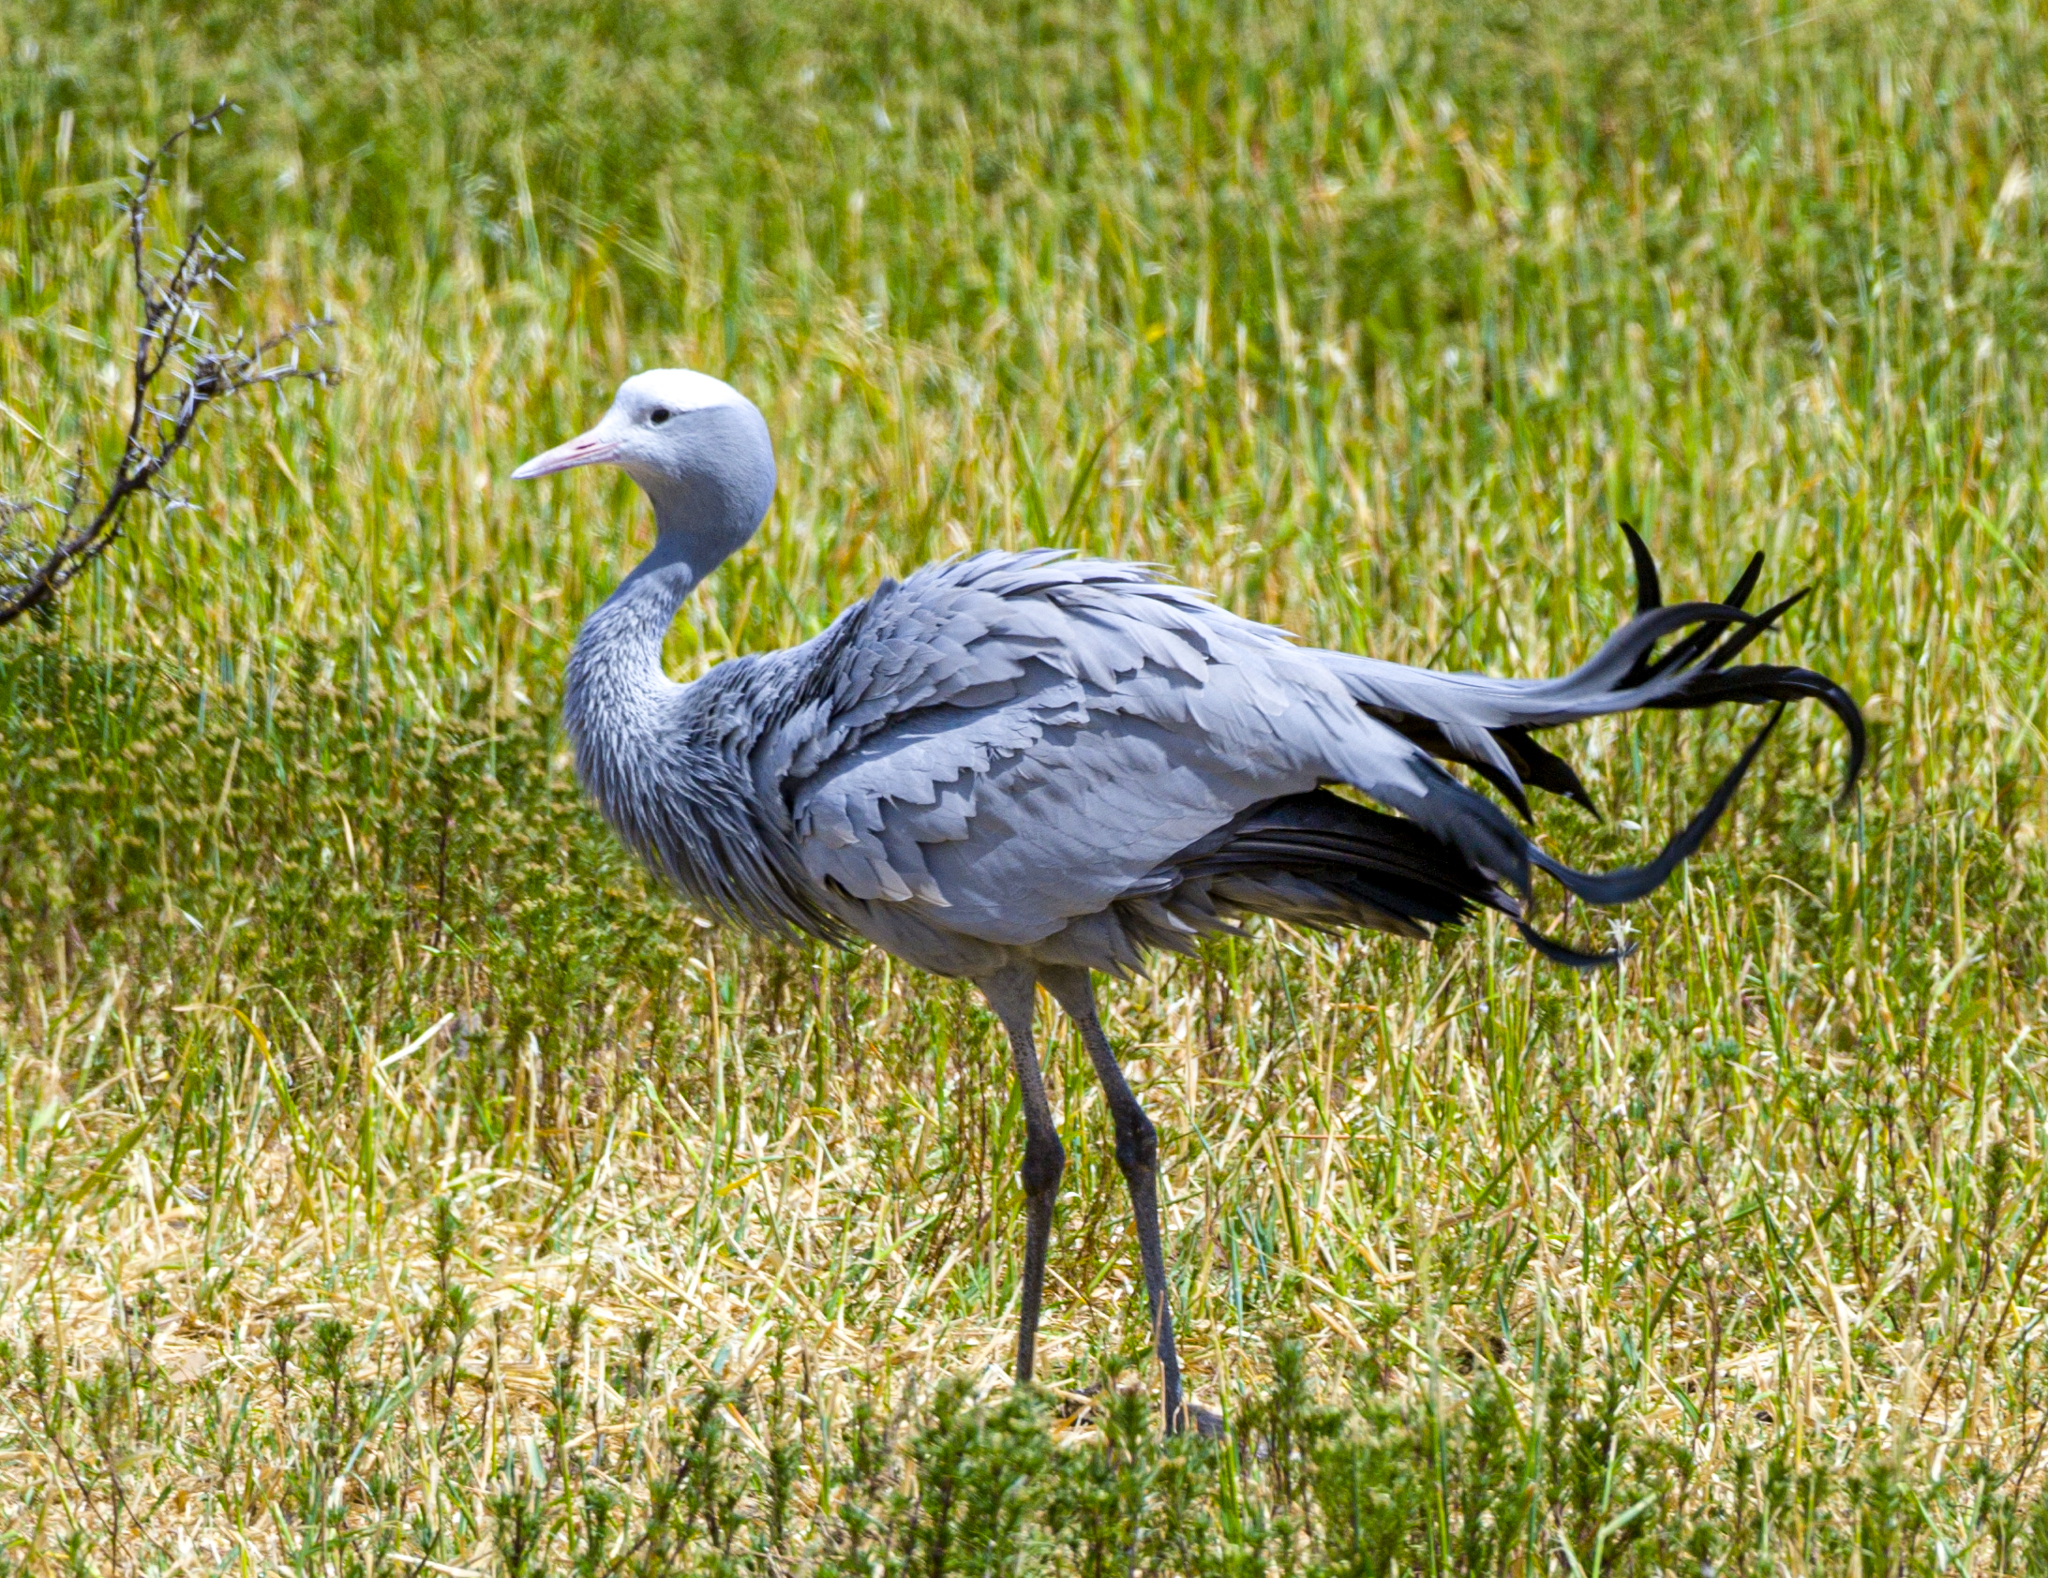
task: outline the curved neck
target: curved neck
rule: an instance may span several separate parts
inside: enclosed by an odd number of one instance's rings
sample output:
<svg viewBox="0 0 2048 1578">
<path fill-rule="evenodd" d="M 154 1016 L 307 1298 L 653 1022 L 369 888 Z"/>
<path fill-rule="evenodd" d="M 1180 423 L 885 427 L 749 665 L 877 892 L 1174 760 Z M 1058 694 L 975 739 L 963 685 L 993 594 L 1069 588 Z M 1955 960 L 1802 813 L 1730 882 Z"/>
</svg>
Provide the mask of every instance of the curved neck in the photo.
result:
<svg viewBox="0 0 2048 1578">
<path fill-rule="evenodd" d="M 629 642 L 658 668 L 661 646 L 679 611 L 700 578 L 693 566 L 679 552 L 664 551 L 667 545 L 658 541 L 655 548 L 627 574 L 610 596 L 586 620 L 576 640 L 579 651 L 595 639 L 610 647 Z"/>
<path fill-rule="evenodd" d="M 680 688 L 662 669 L 662 647 L 669 628 L 699 577 L 674 538 L 664 533 L 650 553 L 584 623 L 576 636 L 567 667 L 563 700 L 564 719 L 575 746 L 579 774 L 602 802 L 609 767 L 634 736 L 646 736 L 658 727 L 659 702 Z"/>
<path fill-rule="evenodd" d="M 656 537 L 652 549 L 627 574 L 603 604 L 587 618 L 574 643 L 569 666 L 567 703 L 574 714 L 576 693 L 598 680 L 605 683 L 607 705 L 618 706 L 617 690 L 625 684 L 658 691 L 673 687 L 659 661 L 663 642 L 679 610 L 694 587 L 752 533 L 753 523 L 738 527 L 732 502 L 701 482 L 635 476 L 655 507 Z"/>
<path fill-rule="evenodd" d="M 701 553 L 692 551 L 691 532 L 667 527 L 657 506 L 657 536 L 651 549 L 627 574 L 590 619 L 594 620 L 615 604 L 626 604 L 651 613 L 666 601 L 666 612 L 660 615 L 663 633 L 689 595 L 711 568 Z"/>
<path fill-rule="evenodd" d="M 679 564 L 691 569 L 690 585 L 698 583 L 755 534 L 764 510 L 749 512 L 746 501 L 732 496 L 716 477 L 672 478 L 631 473 L 654 507 L 656 540 L 646 558 L 629 573 L 618 590 L 622 592 L 642 577 Z"/>
</svg>

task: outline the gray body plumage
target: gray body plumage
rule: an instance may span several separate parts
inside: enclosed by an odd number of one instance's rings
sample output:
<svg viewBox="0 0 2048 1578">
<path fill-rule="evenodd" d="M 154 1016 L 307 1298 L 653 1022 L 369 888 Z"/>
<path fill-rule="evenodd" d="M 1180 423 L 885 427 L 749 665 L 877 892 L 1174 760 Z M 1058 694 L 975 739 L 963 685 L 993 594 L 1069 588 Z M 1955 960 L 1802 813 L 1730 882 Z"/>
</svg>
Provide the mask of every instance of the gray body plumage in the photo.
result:
<svg viewBox="0 0 2048 1578">
<path fill-rule="evenodd" d="M 1575 674 L 1547 682 L 1437 674 L 1303 646 L 1136 567 L 1043 551 L 987 553 L 925 568 L 849 609 L 822 635 L 788 650 L 727 660 L 692 685 L 673 684 L 659 669 L 661 641 L 691 582 L 681 570 L 654 571 L 629 583 L 585 624 L 569 666 L 565 708 L 580 777 L 609 821 L 651 867 L 700 904 L 762 929 L 865 938 L 932 972 L 978 978 L 1020 963 L 1129 972 L 1149 948 L 1175 947 L 1248 911 L 1319 926 L 1359 924 L 1412 934 L 1479 901 L 1518 916 L 1532 858 L 1553 866 L 1495 805 L 1454 779 L 1389 718 L 1434 726 L 1454 748 L 1520 779 L 1494 731 L 1545 727 L 1630 708 L 1679 704 L 1718 670 L 1683 664 L 1629 685 L 1629 672 L 1662 633 L 1721 616 L 1716 605 L 1644 611 Z M 1457 902 L 1420 916 L 1397 904 L 1373 905 L 1283 861 L 1218 870 L 1216 838 L 1253 811 L 1333 784 L 1352 786 L 1434 836 L 1432 876 Z"/>
<path fill-rule="evenodd" d="M 931 566 L 881 588 L 799 647 L 726 661 L 686 686 L 662 672 L 662 640 L 692 587 L 755 532 L 774 494 L 774 457 L 760 412 L 722 382 L 667 370 L 630 379 L 596 429 L 521 466 L 518 477 L 607 462 L 627 469 L 654 501 L 656 546 L 579 632 L 568 668 L 564 705 L 579 777 L 611 825 L 653 870 L 705 908 L 769 932 L 868 940 L 929 971 L 975 979 L 1007 1030 L 1024 1106 L 1026 1235 L 1016 1375 L 1030 1381 L 1053 1204 L 1064 1159 L 1032 1038 L 1036 989 L 1046 987 L 1078 1026 L 1115 1120 L 1118 1162 L 1130 1191 L 1170 1428 L 1186 1422 L 1158 1221 L 1156 1137 L 1099 1024 L 1090 972 L 1129 973 L 1145 958 L 1256 913 L 1324 930 L 1366 926 L 1415 937 L 1487 906 L 1508 916 L 1546 957 L 1580 967 L 1611 961 L 1544 938 L 1524 915 L 1538 868 L 1592 904 L 1624 903 L 1652 891 L 1703 841 L 1771 731 L 1775 713 L 1699 811 L 1648 865 L 1597 875 L 1573 870 L 1542 851 L 1501 808 L 1438 764 L 1463 763 L 1528 816 L 1530 786 L 1591 803 L 1573 769 L 1534 740 L 1534 731 L 1618 711 L 1820 699 L 1849 727 L 1851 784 L 1864 752 L 1861 716 L 1842 689 L 1809 669 L 1733 663 L 1792 603 L 1745 614 L 1762 562 L 1756 558 L 1724 602 L 1663 607 L 1654 564 L 1632 530 L 1638 610 L 1578 671 L 1547 681 L 1436 673 L 1298 644 L 1284 632 L 1237 617 L 1145 568 L 1046 551 L 992 552 Z"/>
</svg>

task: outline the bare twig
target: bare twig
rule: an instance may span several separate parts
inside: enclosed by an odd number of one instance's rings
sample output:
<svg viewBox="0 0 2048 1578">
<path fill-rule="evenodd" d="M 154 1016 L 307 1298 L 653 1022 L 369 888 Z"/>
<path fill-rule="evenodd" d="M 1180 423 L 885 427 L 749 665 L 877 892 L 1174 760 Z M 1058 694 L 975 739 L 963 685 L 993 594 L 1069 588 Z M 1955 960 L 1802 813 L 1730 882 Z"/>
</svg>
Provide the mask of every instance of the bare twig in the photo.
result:
<svg viewBox="0 0 2048 1578">
<path fill-rule="evenodd" d="M 234 107 L 224 99 L 170 135 L 144 163 L 121 201 L 138 309 L 129 405 L 120 456 L 104 486 L 95 486 L 83 457 L 68 473 L 60 501 L 0 501 L 0 626 L 52 603 L 66 585 L 119 539 L 124 510 L 139 493 L 164 495 L 160 480 L 166 467 L 190 439 L 203 411 L 215 402 L 256 387 L 303 379 L 325 386 L 339 376 L 331 365 L 301 365 L 300 344 L 326 325 L 324 320 L 297 323 L 266 338 L 217 338 L 211 320 L 211 294 L 228 283 L 225 268 L 241 258 L 202 223 L 195 223 L 170 254 L 152 250 L 148 211 L 168 159 L 182 140 L 201 131 L 218 131 L 221 116 Z M 23 529 L 23 523 L 55 517 L 55 529 L 44 534 Z"/>
</svg>

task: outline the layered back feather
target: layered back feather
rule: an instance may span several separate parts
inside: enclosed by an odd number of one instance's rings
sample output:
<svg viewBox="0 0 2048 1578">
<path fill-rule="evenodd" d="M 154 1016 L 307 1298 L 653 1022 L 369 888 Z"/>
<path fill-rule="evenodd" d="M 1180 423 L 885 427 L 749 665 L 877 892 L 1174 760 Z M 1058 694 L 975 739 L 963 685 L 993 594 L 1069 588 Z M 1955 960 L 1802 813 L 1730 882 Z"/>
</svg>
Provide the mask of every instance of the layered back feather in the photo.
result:
<svg viewBox="0 0 2048 1578">
<path fill-rule="evenodd" d="M 1745 614 L 1755 564 L 1725 602 L 1663 606 L 1649 555 L 1631 531 L 1640 584 L 1638 613 L 1574 674 L 1537 682 L 1431 672 L 1302 646 L 1137 567 L 1046 552 L 990 553 L 929 567 L 850 608 L 816 639 L 783 652 L 731 660 L 687 687 L 659 673 L 659 642 L 690 584 L 687 572 L 641 575 L 587 622 L 570 665 L 566 708 L 580 775 L 609 820 L 649 865 L 704 907 L 761 929 L 840 940 L 860 934 L 937 971 L 978 976 L 1018 959 L 1117 970 L 1250 913 L 1321 927 L 1365 926 L 1416 936 L 1487 906 L 1505 913 L 1549 956 L 1578 965 L 1613 957 L 1565 949 L 1527 926 L 1532 867 L 1594 904 L 1627 902 L 1655 888 L 1705 837 L 1761 746 L 1768 723 L 1702 809 L 1649 865 L 1607 875 L 1578 872 L 1543 851 L 1494 803 L 1442 770 L 1437 759 L 1468 766 L 1528 816 L 1527 786 L 1591 801 L 1575 771 L 1534 739 L 1535 731 L 1615 711 L 1820 699 L 1850 728 L 1852 783 L 1864 753 L 1861 717 L 1840 687 L 1809 669 L 1731 663 L 1791 605 Z M 1342 783 L 1388 807 L 1376 812 L 1327 791 Z"/>
</svg>

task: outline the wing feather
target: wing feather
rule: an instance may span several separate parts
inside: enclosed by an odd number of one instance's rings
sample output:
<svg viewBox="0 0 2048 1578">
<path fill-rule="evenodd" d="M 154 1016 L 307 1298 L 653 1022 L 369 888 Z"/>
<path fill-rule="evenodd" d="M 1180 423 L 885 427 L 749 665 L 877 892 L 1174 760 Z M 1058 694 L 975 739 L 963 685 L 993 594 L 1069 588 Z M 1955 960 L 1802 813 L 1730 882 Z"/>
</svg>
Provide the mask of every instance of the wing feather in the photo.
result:
<svg viewBox="0 0 2048 1578">
<path fill-rule="evenodd" d="M 809 880 L 857 901 L 894 906 L 938 931 L 1009 946 L 1083 935 L 1117 968 L 1130 963 L 1131 943 L 1108 915 L 1118 905 L 1142 940 L 1164 941 L 1222 920 L 1214 904 L 1313 915 L 1315 877 L 1240 862 L 1173 898 L 1187 856 L 1258 808 L 1335 783 L 1349 784 L 1406 818 L 1469 875 L 1455 890 L 1521 917 L 1534 865 L 1594 903 L 1620 902 L 1654 886 L 1702 841 L 1757 752 L 1753 744 L 1705 807 L 1652 864 L 1603 877 L 1574 871 L 1537 848 L 1498 806 L 1444 772 L 1432 755 L 1471 764 L 1526 814 L 1523 784 L 1587 799 L 1576 772 L 1532 738 L 1535 729 L 1626 709 L 1814 696 L 1854 715 L 1839 687 L 1806 670 L 1727 665 L 1786 605 L 1755 617 L 1730 604 L 1661 605 L 1654 564 L 1639 550 L 1639 612 L 1571 675 L 1537 681 L 1430 672 L 1296 645 L 1284 632 L 1235 617 L 1140 566 L 1076 559 L 1046 551 L 951 560 L 884 587 L 801 651 L 777 725 L 764 732 L 751 755 L 756 784 L 787 808 L 790 842 Z M 1348 880 L 1361 913 L 1401 931 L 1447 919 L 1443 904 L 1407 909 Z M 1324 833 L 1264 831 L 1273 852 L 1299 863 Z M 1536 937 L 1546 954 L 1578 964 L 1602 959 Z M 1756 579 L 1753 566 L 1733 594 L 1746 599 Z M 1862 755 L 1857 717 L 1851 770 Z"/>
</svg>

